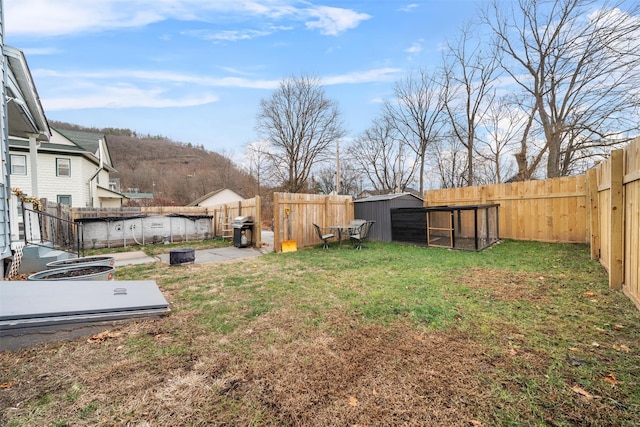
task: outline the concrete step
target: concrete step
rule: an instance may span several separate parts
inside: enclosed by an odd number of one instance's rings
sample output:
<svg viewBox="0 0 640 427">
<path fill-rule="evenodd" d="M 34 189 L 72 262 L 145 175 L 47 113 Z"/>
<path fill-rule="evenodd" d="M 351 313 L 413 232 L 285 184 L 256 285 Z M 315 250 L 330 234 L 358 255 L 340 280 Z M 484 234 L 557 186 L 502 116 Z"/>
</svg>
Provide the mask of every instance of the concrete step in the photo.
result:
<svg viewBox="0 0 640 427">
<path fill-rule="evenodd" d="M 45 270 L 47 269 L 46 264 L 53 261 L 62 260 L 70 258 L 71 254 L 67 252 L 50 248 L 51 247 L 45 247 L 33 245 L 28 245 L 23 248 L 23 252 L 22 259 L 19 270 L 20 273 L 28 274 Z"/>
</svg>

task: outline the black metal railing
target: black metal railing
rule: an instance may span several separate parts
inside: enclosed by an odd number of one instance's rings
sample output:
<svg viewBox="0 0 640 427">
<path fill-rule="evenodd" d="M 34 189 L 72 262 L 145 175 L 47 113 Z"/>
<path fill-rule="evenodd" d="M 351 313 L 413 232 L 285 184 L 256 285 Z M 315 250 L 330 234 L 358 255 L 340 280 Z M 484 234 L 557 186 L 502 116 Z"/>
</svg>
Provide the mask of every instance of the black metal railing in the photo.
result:
<svg viewBox="0 0 640 427">
<path fill-rule="evenodd" d="M 72 253 L 78 256 L 84 256 L 85 250 L 83 224 L 74 222 L 48 213 L 27 208 L 23 202 L 22 207 L 23 231 L 25 244 L 30 245 L 44 246 Z"/>
</svg>

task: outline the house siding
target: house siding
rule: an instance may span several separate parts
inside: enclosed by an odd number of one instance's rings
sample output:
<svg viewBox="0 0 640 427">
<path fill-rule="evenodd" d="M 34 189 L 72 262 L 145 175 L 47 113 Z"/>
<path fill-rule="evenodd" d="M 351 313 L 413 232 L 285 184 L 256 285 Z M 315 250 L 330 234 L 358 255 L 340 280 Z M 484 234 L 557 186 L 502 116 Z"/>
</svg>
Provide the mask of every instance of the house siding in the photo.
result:
<svg viewBox="0 0 640 427">
<path fill-rule="evenodd" d="M 66 153 L 54 154 L 38 152 L 38 197 L 47 199 L 56 203 L 58 195 L 72 195 L 72 207 L 87 207 L 91 202 L 88 180 L 95 172 L 96 166 L 89 162 L 85 161 L 82 157 Z M 26 175 L 11 175 L 12 186 L 19 188 L 25 193 L 29 195 L 33 194 L 31 186 L 31 174 L 34 172 L 28 167 Z M 56 175 L 56 158 L 66 158 L 70 159 L 71 167 L 71 177 L 61 177 Z M 25 154 L 25 151 L 16 151 L 12 150 L 10 154 Z M 108 183 L 108 177 L 104 179 Z M 107 177 L 109 173 L 105 172 Z M 92 185 L 95 185 L 95 179 Z"/>
<path fill-rule="evenodd" d="M 2 3 L 0 1 L 0 52 L 2 53 L 0 61 L 0 65 L 2 72 L 2 85 L 0 91 L 1 100 L 3 100 L 0 115 L 0 134 L 2 145 L 0 152 L 0 158 L 3 166 L 0 175 L 0 259 L 5 259 L 11 255 L 10 242 L 11 227 L 8 202 L 10 195 L 9 187 L 10 183 L 9 172 L 7 168 L 8 152 L 8 121 L 6 105 L 6 90 L 5 83 L 7 80 L 8 69 L 4 52 L 4 32 L 3 9 Z M 0 273 L 4 278 L 4 262 L 0 262 Z"/>
</svg>

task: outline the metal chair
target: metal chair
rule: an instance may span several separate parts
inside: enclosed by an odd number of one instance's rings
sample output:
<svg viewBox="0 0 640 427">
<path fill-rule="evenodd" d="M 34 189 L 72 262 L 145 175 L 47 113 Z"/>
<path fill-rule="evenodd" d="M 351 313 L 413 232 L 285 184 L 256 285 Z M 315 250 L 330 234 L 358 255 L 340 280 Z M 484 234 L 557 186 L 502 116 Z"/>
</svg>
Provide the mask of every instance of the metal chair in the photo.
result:
<svg viewBox="0 0 640 427">
<path fill-rule="evenodd" d="M 324 249 L 328 249 L 328 243 L 329 239 L 336 237 L 333 233 L 323 234 L 321 228 L 316 224 L 312 224 L 315 228 L 319 238 L 323 241 L 323 247 Z"/>
<path fill-rule="evenodd" d="M 362 249 L 362 243 L 368 239 L 369 233 L 375 221 L 367 221 L 363 223 L 350 234 L 350 239 L 354 245 L 354 248 L 358 250 Z"/>
</svg>

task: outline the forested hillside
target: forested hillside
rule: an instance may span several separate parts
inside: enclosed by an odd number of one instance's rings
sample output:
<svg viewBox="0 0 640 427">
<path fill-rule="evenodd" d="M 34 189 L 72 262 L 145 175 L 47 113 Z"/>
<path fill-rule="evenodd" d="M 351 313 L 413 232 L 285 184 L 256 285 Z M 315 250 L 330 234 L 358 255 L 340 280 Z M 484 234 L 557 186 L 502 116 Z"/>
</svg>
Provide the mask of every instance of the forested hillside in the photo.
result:
<svg viewBox="0 0 640 427">
<path fill-rule="evenodd" d="M 224 188 L 229 188 L 246 197 L 254 197 L 257 185 L 249 175 L 238 167 L 228 158 L 218 153 L 205 150 L 202 146 L 177 142 L 161 136 L 140 135 L 128 129 L 120 129 L 108 128 L 104 129 L 88 128 L 63 122 L 49 121 L 53 128 L 78 130 L 105 134 L 110 154 L 117 173 L 112 174 L 111 178 L 120 178 L 121 192 L 136 191 L 154 194 L 157 203 L 185 205 L 212 191 Z"/>
</svg>

